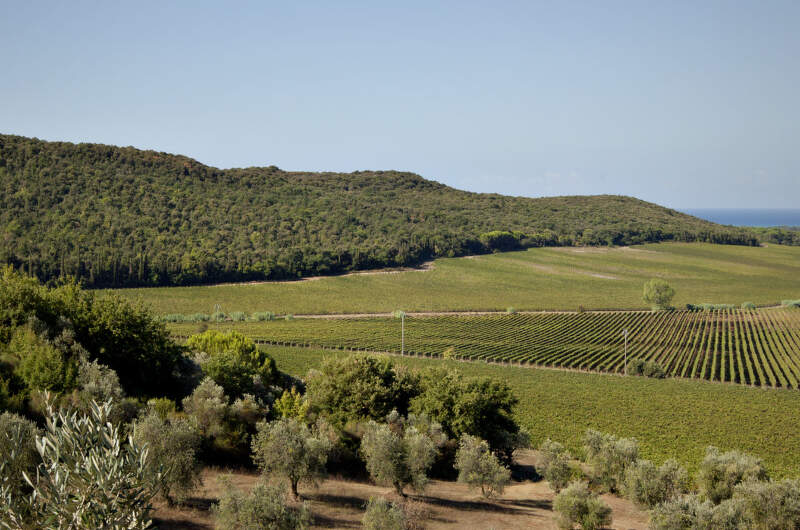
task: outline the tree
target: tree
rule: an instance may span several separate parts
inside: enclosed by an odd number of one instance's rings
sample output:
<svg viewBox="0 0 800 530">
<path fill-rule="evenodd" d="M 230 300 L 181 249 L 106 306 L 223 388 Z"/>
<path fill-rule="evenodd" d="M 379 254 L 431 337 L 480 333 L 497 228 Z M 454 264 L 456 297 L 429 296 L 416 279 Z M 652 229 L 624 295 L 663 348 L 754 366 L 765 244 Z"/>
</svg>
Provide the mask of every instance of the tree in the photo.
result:
<svg viewBox="0 0 800 530">
<path fill-rule="evenodd" d="M 304 424 L 292 418 L 281 418 L 270 423 L 262 422 L 257 425 L 257 434 L 252 443 L 253 459 L 264 474 L 272 473 L 289 480 L 292 496 L 299 497 L 297 487 L 300 482 L 314 482 L 316 478 L 323 476 L 328 455 L 331 449 L 331 444 L 327 437 L 314 432 Z"/>
<path fill-rule="evenodd" d="M 687 471 L 673 459 L 669 459 L 658 468 L 648 460 L 638 460 L 635 464 L 628 466 L 625 475 L 624 490 L 627 497 L 637 504 L 649 509 L 687 492 L 690 485 Z"/>
<path fill-rule="evenodd" d="M 766 480 L 768 476 L 761 459 L 738 451 L 721 452 L 716 447 L 710 446 L 706 449 L 706 455 L 700 465 L 698 480 L 700 492 L 715 505 L 732 496 L 736 485 L 749 480 Z"/>
<path fill-rule="evenodd" d="M 285 390 L 279 399 L 276 400 L 273 407 L 276 413 L 283 417 L 293 418 L 307 423 L 310 411 L 310 402 L 301 394 L 294 387 L 289 390 Z"/>
<path fill-rule="evenodd" d="M 646 303 L 650 304 L 653 310 L 661 310 L 668 309 L 676 291 L 665 281 L 661 279 L 652 279 L 644 284 L 643 299 Z"/>
<path fill-rule="evenodd" d="M 217 384 L 210 378 L 205 378 L 191 394 L 183 400 L 183 410 L 190 416 L 194 418 L 202 434 L 206 436 L 215 436 L 221 433 L 224 427 L 223 422 L 227 413 L 228 405 L 228 399 L 222 387 Z"/>
<path fill-rule="evenodd" d="M 190 336 L 186 345 L 195 352 L 206 354 L 206 357 L 200 356 L 196 357 L 204 374 L 222 386 L 228 396 L 236 398 L 248 393 L 252 394 L 271 385 L 277 378 L 278 373 L 274 360 L 264 352 L 258 349 L 251 339 L 235 331 L 225 333 L 214 330 L 208 330 L 202 334 Z"/>
<path fill-rule="evenodd" d="M 174 416 L 163 419 L 156 411 L 152 411 L 135 423 L 133 429 L 133 439 L 138 445 L 147 447 L 149 452 L 148 469 L 153 476 L 160 476 L 157 485 L 160 495 L 171 505 L 183 502 L 191 491 L 200 483 L 201 468 L 197 455 L 201 441 L 201 437 L 194 423 L 185 418 Z"/>
<path fill-rule="evenodd" d="M 409 485 L 417 491 L 422 491 L 427 483 L 427 473 L 437 453 L 437 444 L 442 440 L 430 435 L 438 430 L 434 427 L 431 433 L 423 433 L 416 427 L 396 417 L 390 417 L 391 423 L 379 424 L 373 421 L 369 421 L 361 441 L 361 452 L 369 473 L 376 482 L 392 485 L 400 496 L 405 497 L 404 488 Z"/>
<path fill-rule="evenodd" d="M 401 507 L 383 498 L 370 497 L 368 501 L 362 521 L 362 527 L 366 530 L 406 530 L 406 524 L 405 515 Z"/>
<path fill-rule="evenodd" d="M 326 359 L 319 372 L 310 374 L 307 384 L 307 396 L 313 407 L 339 428 L 351 421 L 368 420 L 382 420 L 394 409 L 403 415 L 407 413 L 410 398 L 417 394 L 418 378 L 401 366 L 395 366 L 389 358 L 361 355 L 352 355 L 344 359 Z"/>
<path fill-rule="evenodd" d="M 488 444 L 479 438 L 468 435 L 462 435 L 456 455 L 455 466 L 459 473 L 458 481 L 468 484 L 470 488 L 480 488 L 483 496 L 489 498 L 496 494 L 502 494 L 506 485 L 511 481 L 510 471 L 501 464 L 495 455 L 490 452 Z"/>
<path fill-rule="evenodd" d="M 611 524 L 611 509 L 595 494 L 590 492 L 586 484 L 582 482 L 573 482 L 556 496 L 553 502 L 553 509 L 558 515 L 558 526 L 563 529 L 572 529 L 577 523 L 583 530 L 595 530 Z"/>
<path fill-rule="evenodd" d="M 562 489 L 568 485 L 572 476 L 572 470 L 569 464 L 570 460 L 570 456 L 562 444 L 553 441 L 548 438 L 542 442 L 539 447 L 539 460 L 536 465 L 536 470 L 549 484 L 551 488 L 557 493 Z"/>
<path fill-rule="evenodd" d="M 30 489 L 24 477 L 26 475 L 30 477 L 35 475 L 34 471 L 40 462 L 40 458 L 35 443 L 40 433 L 34 423 L 16 414 L 5 412 L 0 415 L 0 488 L 5 489 L 10 505 L 7 507 L 13 511 L 22 511 L 24 500 L 30 493 Z M 0 527 L 4 518 L 0 514 Z"/>
<path fill-rule="evenodd" d="M 221 530 L 296 530 L 308 528 L 312 522 L 310 512 L 304 503 L 295 508 L 287 504 L 285 491 L 282 487 L 275 485 L 270 485 L 263 481 L 258 482 L 249 494 L 244 494 L 231 484 L 230 477 L 223 477 L 220 481 L 220 487 L 223 492 L 218 503 L 211 507 L 216 520 L 216 527 Z"/>
<path fill-rule="evenodd" d="M 587 461 L 592 467 L 592 478 L 612 492 L 618 492 L 623 483 L 626 469 L 638 460 L 638 445 L 635 439 L 618 438 L 613 435 L 601 433 L 590 429 L 586 433 L 584 440 L 584 450 L 587 457 Z"/>
</svg>

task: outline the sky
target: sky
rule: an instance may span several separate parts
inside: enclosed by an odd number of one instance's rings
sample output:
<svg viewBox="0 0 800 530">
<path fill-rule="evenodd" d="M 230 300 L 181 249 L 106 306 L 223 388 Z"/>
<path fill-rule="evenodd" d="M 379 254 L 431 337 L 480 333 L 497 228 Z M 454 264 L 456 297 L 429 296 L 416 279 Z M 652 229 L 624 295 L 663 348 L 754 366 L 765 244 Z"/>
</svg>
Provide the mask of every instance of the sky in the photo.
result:
<svg viewBox="0 0 800 530">
<path fill-rule="evenodd" d="M 534 197 L 582 194 L 624 194 L 676 208 L 719 207 L 797 208 L 800 182 L 800 1 L 742 1 L 440 2 L 418 2 L 283 2 L 0 2 L 0 132 L 62 141 L 106 143 L 183 154 L 220 168 L 275 165 L 285 170 L 342 171 L 389 169 L 410 171 L 460 189 Z"/>
</svg>

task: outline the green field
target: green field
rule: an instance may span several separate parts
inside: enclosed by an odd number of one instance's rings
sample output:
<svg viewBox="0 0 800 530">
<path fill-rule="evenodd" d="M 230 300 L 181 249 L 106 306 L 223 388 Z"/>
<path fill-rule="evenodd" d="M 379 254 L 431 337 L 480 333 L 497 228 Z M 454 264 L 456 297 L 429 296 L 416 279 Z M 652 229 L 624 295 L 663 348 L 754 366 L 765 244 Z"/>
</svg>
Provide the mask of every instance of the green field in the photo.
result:
<svg viewBox="0 0 800 530">
<path fill-rule="evenodd" d="M 273 343 L 310 345 L 330 348 L 402 353 L 416 355 L 526 364 L 605 372 L 623 372 L 625 351 L 624 330 L 628 331 L 628 356 L 658 362 L 670 376 L 796 389 L 800 387 L 800 309 L 772 308 L 755 311 L 730 310 L 710 311 L 556 313 L 469 315 L 452 315 L 428 317 L 407 317 L 404 326 L 404 338 L 401 342 L 401 322 L 395 318 L 354 318 L 277 320 L 265 322 L 226 322 L 208 324 L 215 329 L 234 329 L 260 341 Z M 195 323 L 170 324 L 170 330 L 177 336 L 187 336 L 198 329 Z"/>
<path fill-rule="evenodd" d="M 654 277 L 667 279 L 677 290 L 675 305 L 706 302 L 739 304 L 747 300 L 760 304 L 773 304 L 783 299 L 800 298 L 800 248 L 772 245 L 765 247 L 748 247 L 694 243 L 663 243 L 621 248 L 592 247 L 538 248 L 525 251 L 460 258 L 437 259 L 432 270 L 399 272 L 388 274 L 370 273 L 282 283 L 234 284 L 209 286 L 109 290 L 148 304 L 158 314 L 212 312 L 217 303 L 226 314 L 235 311 L 271 311 L 276 313 L 307 314 L 389 312 L 399 308 L 409 311 L 504 310 L 510 306 L 519 310 L 574 309 L 581 305 L 588 309 L 613 308 L 644 308 L 641 296 L 643 282 Z"/>
<path fill-rule="evenodd" d="M 520 401 L 516 411 L 517 419 L 532 432 L 535 445 L 547 436 L 563 442 L 574 451 L 580 447 L 583 433 L 590 428 L 638 439 L 644 456 L 659 462 L 672 456 L 696 471 L 707 445 L 715 445 L 723 449 L 738 449 L 763 457 L 772 477 L 800 476 L 800 430 L 796 426 L 800 402 L 800 393 L 677 379 L 656 380 L 637 377 L 583 373 L 455 361 L 448 361 L 396 356 L 394 361 L 415 368 L 444 365 L 458 369 L 468 375 L 487 375 L 507 381 Z M 297 376 L 304 376 L 310 368 L 318 367 L 324 357 L 341 357 L 347 353 L 299 348 L 267 347 L 267 351 L 276 359 L 279 369 Z"/>
</svg>

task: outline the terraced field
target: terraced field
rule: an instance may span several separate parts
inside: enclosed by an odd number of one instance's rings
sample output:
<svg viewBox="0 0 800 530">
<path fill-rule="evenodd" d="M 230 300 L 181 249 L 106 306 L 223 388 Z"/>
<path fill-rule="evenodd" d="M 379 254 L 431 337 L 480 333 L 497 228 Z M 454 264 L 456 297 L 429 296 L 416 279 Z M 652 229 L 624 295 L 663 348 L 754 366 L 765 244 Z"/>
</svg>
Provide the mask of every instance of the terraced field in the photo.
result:
<svg viewBox="0 0 800 530">
<path fill-rule="evenodd" d="M 620 373 L 624 371 L 625 345 L 623 330 L 628 330 L 627 357 L 656 361 L 672 376 L 773 387 L 800 388 L 800 309 L 773 308 L 754 311 L 728 310 L 716 311 L 543 313 L 466 316 L 405 317 L 405 337 L 401 339 L 401 320 L 394 318 L 347 318 L 210 324 L 213 328 L 236 329 L 264 343 L 400 353 L 421 356 L 514 363 L 592 371 Z M 197 324 L 174 324 L 170 327 L 176 335 L 185 336 L 196 330 Z"/>
</svg>

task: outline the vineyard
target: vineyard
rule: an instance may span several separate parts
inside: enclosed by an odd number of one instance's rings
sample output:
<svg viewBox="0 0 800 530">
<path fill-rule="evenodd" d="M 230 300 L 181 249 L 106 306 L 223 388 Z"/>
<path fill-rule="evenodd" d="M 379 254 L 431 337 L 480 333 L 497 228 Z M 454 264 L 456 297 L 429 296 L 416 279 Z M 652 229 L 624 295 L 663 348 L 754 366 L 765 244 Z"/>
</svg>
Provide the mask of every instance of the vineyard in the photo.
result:
<svg viewBox="0 0 800 530">
<path fill-rule="evenodd" d="M 628 332 L 627 357 L 658 362 L 669 376 L 775 387 L 800 388 L 800 310 L 785 308 L 754 311 L 738 310 L 710 311 L 543 313 L 460 316 L 406 317 L 404 323 L 396 318 L 310 319 L 264 322 L 211 324 L 216 328 L 233 328 L 263 342 L 275 344 L 318 346 L 328 348 L 390 352 L 421 356 L 523 364 L 591 371 L 620 373 L 624 371 L 625 345 L 624 329 Z M 192 332 L 197 325 L 177 324 L 170 327 L 174 333 L 184 336 Z"/>
</svg>

